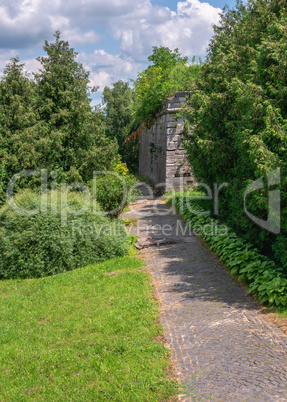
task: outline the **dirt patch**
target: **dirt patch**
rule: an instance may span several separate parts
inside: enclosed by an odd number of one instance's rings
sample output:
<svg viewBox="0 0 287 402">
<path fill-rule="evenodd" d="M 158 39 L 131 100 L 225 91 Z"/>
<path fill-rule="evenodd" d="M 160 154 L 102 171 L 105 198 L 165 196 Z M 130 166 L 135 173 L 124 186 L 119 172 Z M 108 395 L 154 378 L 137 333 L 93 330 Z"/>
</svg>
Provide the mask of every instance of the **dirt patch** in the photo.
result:
<svg viewBox="0 0 287 402">
<path fill-rule="evenodd" d="M 90 383 L 90 388 L 93 389 L 97 389 L 98 388 L 97 381 Z"/>
<path fill-rule="evenodd" d="M 105 274 L 106 276 L 117 275 L 123 274 L 130 271 L 125 270 L 117 270 L 119 271 L 114 271 L 106 273 Z"/>
<path fill-rule="evenodd" d="M 168 347 L 168 343 L 165 336 L 163 335 L 165 334 L 160 334 L 156 336 L 154 340 L 155 340 L 156 343 L 160 343 L 167 347 Z"/>
<path fill-rule="evenodd" d="M 261 312 L 264 316 L 266 318 L 274 325 L 278 327 L 281 331 L 283 333 L 287 336 L 287 317 L 281 317 L 279 313 L 273 311 L 269 308 L 263 307 L 262 309 L 261 307 Z"/>
</svg>

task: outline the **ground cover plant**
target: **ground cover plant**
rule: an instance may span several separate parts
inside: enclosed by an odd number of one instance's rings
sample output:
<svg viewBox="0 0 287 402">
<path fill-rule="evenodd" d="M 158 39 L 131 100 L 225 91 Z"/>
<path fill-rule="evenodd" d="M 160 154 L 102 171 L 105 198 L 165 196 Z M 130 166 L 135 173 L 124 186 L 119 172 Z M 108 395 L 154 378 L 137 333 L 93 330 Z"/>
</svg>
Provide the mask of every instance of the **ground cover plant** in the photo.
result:
<svg viewBox="0 0 287 402">
<path fill-rule="evenodd" d="M 154 401 L 167 400 L 177 392 L 178 385 L 169 372 L 169 353 L 166 347 L 159 342 L 162 332 L 150 278 L 143 270 L 145 265 L 134 254 L 46 278 L 18 280 L 0 280 L 0 313 L 1 377 L 0 400 L 50 400 L 141 401 Z"/>
<path fill-rule="evenodd" d="M 25 189 L 14 197 L 15 204 L 26 211 L 39 210 L 35 215 L 25 215 L 11 209 L 9 204 L 5 204 L 0 210 L 0 278 L 14 278 L 19 277 L 23 278 L 47 276 L 67 271 L 106 259 L 124 255 L 129 251 L 128 236 L 123 224 L 118 220 L 114 220 L 102 215 L 102 211 L 96 203 L 88 202 L 86 211 L 82 211 L 85 201 L 83 192 L 70 192 L 67 197 L 67 203 L 63 204 L 63 199 L 59 191 L 54 195 L 52 191 L 47 193 L 47 212 L 41 212 L 41 195 Z"/>
<path fill-rule="evenodd" d="M 231 274 L 235 276 L 241 281 L 248 284 L 249 288 L 248 292 L 254 294 L 261 303 L 279 308 L 286 308 L 287 304 L 287 280 L 284 269 L 276 266 L 275 262 L 263 255 L 250 243 L 248 243 L 238 235 L 231 229 L 224 226 L 217 220 L 206 214 L 206 209 L 202 207 L 202 201 L 198 198 L 206 195 L 201 192 L 193 192 L 192 191 L 169 194 L 167 199 L 170 204 L 174 205 L 183 218 L 201 238 L 205 240 L 210 247 L 230 269 Z"/>
</svg>

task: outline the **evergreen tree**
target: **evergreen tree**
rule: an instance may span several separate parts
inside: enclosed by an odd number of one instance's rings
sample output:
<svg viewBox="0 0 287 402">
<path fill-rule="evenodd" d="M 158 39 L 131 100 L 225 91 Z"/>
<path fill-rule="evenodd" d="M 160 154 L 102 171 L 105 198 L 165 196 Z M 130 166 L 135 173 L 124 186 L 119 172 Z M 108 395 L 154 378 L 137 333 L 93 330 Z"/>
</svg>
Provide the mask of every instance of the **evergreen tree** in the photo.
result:
<svg viewBox="0 0 287 402">
<path fill-rule="evenodd" d="M 120 80 L 113 84 L 112 88 L 105 86 L 103 93 L 103 102 L 105 106 L 106 124 L 106 135 L 110 138 L 116 138 L 119 146 L 119 152 L 124 162 L 130 164 L 130 156 L 127 148 L 125 142 L 126 137 L 129 135 L 132 122 L 131 110 L 133 99 L 133 91 L 128 84 Z"/>
<path fill-rule="evenodd" d="M 59 172 L 62 178 L 69 181 L 80 180 L 86 181 L 92 178 L 93 171 L 98 169 L 109 168 L 117 152 L 117 147 L 115 142 L 109 140 L 104 134 L 103 116 L 101 112 L 91 107 L 89 96 L 89 73 L 85 71 L 82 65 L 76 61 L 77 54 L 74 49 L 69 47 L 69 43 L 60 39 L 60 32 L 56 31 L 55 35 L 56 43 L 49 43 L 45 41 L 44 49 L 48 55 L 37 58 L 43 66 L 39 74 L 35 74 L 35 79 L 37 92 L 36 107 L 39 113 L 41 121 L 45 124 L 49 133 L 49 142 L 47 148 L 43 150 L 47 165 Z"/>
<path fill-rule="evenodd" d="M 187 146 L 191 165 L 198 180 L 209 185 L 225 183 L 229 184 L 220 195 L 218 216 L 267 253 L 272 253 L 272 249 L 287 269 L 286 237 L 287 229 L 286 219 L 287 211 L 286 175 L 287 171 L 287 128 L 286 119 L 287 91 L 286 93 L 287 79 L 286 73 L 287 59 L 286 47 L 287 39 L 287 11 L 286 2 L 282 0 L 250 0 L 245 4 L 238 0 L 235 10 L 227 10 L 222 14 L 220 26 L 215 27 L 215 33 L 209 48 L 207 61 L 204 65 L 201 73 L 192 88 L 189 108 L 185 112 L 193 128 L 193 135 Z M 281 168 L 282 185 L 281 192 L 282 219 L 281 234 L 276 236 L 252 222 L 245 213 L 243 203 L 245 191 L 248 184 L 261 177 L 266 178 L 266 175 L 279 167 Z M 255 191 L 247 197 L 248 212 L 265 221 L 268 215 L 268 186 L 260 191 Z"/>
<path fill-rule="evenodd" d="M 38 58 L 43 67 L 32 81 L 24 69 L 24 65 L 20 63 L 18 57 L 11 59 L 5 70 L 0 82 L 0 202 L 4 202 L 7 183 L 14 174 L 27 169 L 37 170 L 44 169 L 57 172 L 57 180 L 70 182 L 79 181 L 86 182 L 92 178 L 94 170 L 108 169 L 112 166 L 117 155 L 117 143 L 106 137 L 104 133 L 104 117 L 102 112 L 91 107 L 89 96 L 89 75 L 76 60 L 77 54 L 69 47 L 69 43 L 60 39 L 60 32 L 55 32 L 56 43 L 45 42 L 44 49 L 48 55 Z M 38 179 L 31 177 L 16 183 L 23 186 L 39 184 Z"/>
<path fill-rule="evenodd" d="M 33 169 L 37 167 L 37 162 L 39 155 L 35 143 L 37 137 L 38 127 L 37 128 L 38 116 L 34 108 L 34 102 L 35 88 L 24 69 L 24 65 L 19 63 L 19 58 L 16 57 L 11 59 L 4 71 L 3 76 L 0 82 L 0 181 L 0 202 L 4 201 L 6 188 L 8 182 L 14 174 L 25 169 Z"/>
</svg>

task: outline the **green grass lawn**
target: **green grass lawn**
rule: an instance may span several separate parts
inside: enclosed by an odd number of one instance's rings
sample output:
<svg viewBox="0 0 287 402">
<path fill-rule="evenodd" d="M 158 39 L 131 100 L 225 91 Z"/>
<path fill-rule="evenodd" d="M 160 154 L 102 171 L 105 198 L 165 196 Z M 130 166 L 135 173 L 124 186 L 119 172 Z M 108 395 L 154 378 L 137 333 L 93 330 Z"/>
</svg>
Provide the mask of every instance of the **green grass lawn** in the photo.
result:
<svg viewBox="0 0 287 402">
<path fill-rule="evenodd" d="M 153 298 L 151 280 L 148 274 L 139 270 L 144 268 L 143 262 L 131 255 L 50 277 L 28 280 L 0 280 L 0 342 L 1 351 L 0 400 L 7 401 L 44 400 L 139 401 L 162 401 L 177 393 L 178 385 L 170 373 L 169 353 L 165 346 L 155 340 L 163 332 L 159 320 L 157 305 Z"/>
</svg>

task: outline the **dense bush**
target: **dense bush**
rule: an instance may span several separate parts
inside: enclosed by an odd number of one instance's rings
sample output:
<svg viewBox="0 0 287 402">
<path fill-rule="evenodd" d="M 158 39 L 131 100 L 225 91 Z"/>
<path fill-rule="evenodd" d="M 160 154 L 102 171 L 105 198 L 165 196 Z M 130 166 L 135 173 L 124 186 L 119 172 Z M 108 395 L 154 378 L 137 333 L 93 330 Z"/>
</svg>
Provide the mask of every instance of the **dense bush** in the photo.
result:
<svg viewBox="0 0 287 402">
<path fill-rule="evenodd" d="M 249 293 L 253 292 L 257 297 L 260 302 L 279 307 L 286 307 L 287 303 L 287 280 L 284 276 L 283 270 L 277 267 L 274 262 L 258 252 L 251 244 L 246 242 L 233 231 L 226 227 L 219 224 L 217 220 L 213 219 L 205 213 L 206 210 L 201 207 L 201 203 L 194 198 L 197 194 L 193 193 L 191 198 L 190 194 L 178 193 L 168 197 L 168 201 L 175 206 L 186 222 L 190 224 L 194 231 L 208 243 L 210 247 L 231 270 L 231 274 L 235 275 L 242 281 L 249 284 Z"/>
<path fill-rule="evenodd" d="M 286 123 L 287 113 L 287 77 L 286 73 L 287 59 L 286 45 L 287 41 L 287 13 L 286 2 L 282 0 L 249 0 L 245 6 L 239 1 L 236 9 L 223 13 L 220 26 L 215 28 L 215 34 L 210 45 L 206 62 L 191 89 L 190 103 L 186 110 L 186 115 L 193 128 L 193 135 L 188 141 L 187 148 L 191 165 L 198 180 L 207 184 L 212 188 L 214 183 L 229 183 L 221 192 L 219 202 L 219 217 L 267 254 L 271 256 L 274 251 L 278 262 L 287 268 L 287 253 L 286 242 L 287 228 L 284 222 L 281 226 L 281 234 L 277 236 L 252 222 L 244 212 L 243 203 L 245 189 L 252 182 L 261 177 L 265 180 L 265 187 L 248 195 L 247 206 L 250 213 L 263 220 L 268 218 L 268 200 L 267 175 L 277 168 L 281 168 L 281 194 L 282 222 L 286 216 L 287 210 L 286 202 L 287 198 L 286 186 L 287 180 L 287 127 Z"/>
<path fill-rule="evenodd" d="M 78 215 L 69 213 L 69 209 L 80 212 L 84 202 L 83 193 L 71 192 L 68 197 L 68 205 L 64 205 L 59 196 L 55 203 L 48 202 L 48 213 L 38 213 L 34 215 L 25 215 L 13 211 L 9 205 L 4 205 L 0 211 L 0 278 L 19 278 L 39 277 L 55 274 L 73 269 L 106 259 L 124 255 L 128 251 L 127 240 L 127 234 L 122 224 L 119 222 L 100 215 L 100 208 L 96 208 L 97 214 L 93 213 L 91 204 L 84 213 Z M 16 204 L 23 209 L 30 211 L 41 208 L 41 196 L 26 189 L 15 197 Z M 52 193 L 48 193 L 48 200 L 51 200 Z M 67 219 L 63 220 L 66 213 Z"/>
<path fill-rule="evenodd" d="M 109 215 L 117 217 L 130 202 L 134 201 L 138 191 L 132 187 L 137 185 L 137 179 L 131 174 L 129 172 L 125 163 L 123 163 L 119 160 L 117 160 L 112 171 L 96 176 L 95 182 L 89 182 L 89 183 L 95 195 L 97 201 L 105 212 Z"/>
</svg>

